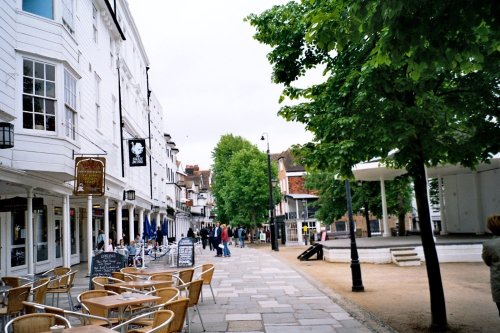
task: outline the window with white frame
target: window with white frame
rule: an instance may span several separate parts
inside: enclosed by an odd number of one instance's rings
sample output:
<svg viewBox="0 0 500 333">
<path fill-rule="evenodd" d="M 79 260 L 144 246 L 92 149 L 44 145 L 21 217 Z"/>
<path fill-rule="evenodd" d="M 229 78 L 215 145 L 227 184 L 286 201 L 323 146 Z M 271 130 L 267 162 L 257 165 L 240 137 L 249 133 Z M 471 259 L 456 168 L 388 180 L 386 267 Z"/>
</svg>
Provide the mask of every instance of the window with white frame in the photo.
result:
<svg viewBox="0 0 500 333">
<path fill-rule="evenodd" d="M 53 0 L 22 0 L 22 10 L 24 11 L 50 19 L 54 19 L 54 11 Z"/>
<path fill-rule="evenodd" d="M 77 96 L 76 89 L 76 80 L 66 69 L 64 72 L 64 88 L 65 110 L 65 136 L 75 141 L 76 131 L 75 127 L 76 123 L 76 113 L 77 109 L 76 96 Z"/>
<path fill-rule="evenodd" d="M 94 91 L 95 101 L 95 114 L 96 128 L 101 128 L 101 119 L 100 100 L 100 86 L 101 78 L 95 72 L 95 87 Z"/>
<path fill-rule="evenodd" d="M 98 43 L 98 10 L 94 3 L 93 5 L 92 3 L 92 9 L 93 27 L 93 39 L 95 43 Z"/>
<path fill-rule="evenodd" d="M 55 93 L 56 89 L 55 76 L 55 65 L 29 59 L 23 59 L 23 99 L 22 103 L 23 113 L 23 128 L 55 132 L 56 102 L 57 102 Z"/>
<path fill-rule="evenodd" d="M 74 33 L 74 19 L 73 0 L 63 0 L 61 1 L 62 9 L 62 16 L 63 24 L 68 28 L 71 33 Z"/>
</svg>

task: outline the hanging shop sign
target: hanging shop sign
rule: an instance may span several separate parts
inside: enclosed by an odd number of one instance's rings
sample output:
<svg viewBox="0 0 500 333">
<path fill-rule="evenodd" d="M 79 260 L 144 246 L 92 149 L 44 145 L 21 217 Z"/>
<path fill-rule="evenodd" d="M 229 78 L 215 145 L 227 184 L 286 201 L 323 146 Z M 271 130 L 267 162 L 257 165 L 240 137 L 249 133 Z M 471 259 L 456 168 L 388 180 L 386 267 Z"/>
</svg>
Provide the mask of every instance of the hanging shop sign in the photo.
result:
<svg viewBox="0 0 500 333">
<path fill-rule="evenodd" d="M 128 140 L 129 160 L 129 166 L 131 167 L 142 166 L 146 166 L 146 158 L 145 139 L 130 139 L 132 140 Z"/>
<path fill-rule="evenodd" d="M 90 195 L 97 196 L 102 196 L 105 192 L 105 168 L 106 160 L 102 157 L 77 157 L 75 161 L 75 180 L 74 195 L 81 196 L 86 196 Z"/>
</svg>

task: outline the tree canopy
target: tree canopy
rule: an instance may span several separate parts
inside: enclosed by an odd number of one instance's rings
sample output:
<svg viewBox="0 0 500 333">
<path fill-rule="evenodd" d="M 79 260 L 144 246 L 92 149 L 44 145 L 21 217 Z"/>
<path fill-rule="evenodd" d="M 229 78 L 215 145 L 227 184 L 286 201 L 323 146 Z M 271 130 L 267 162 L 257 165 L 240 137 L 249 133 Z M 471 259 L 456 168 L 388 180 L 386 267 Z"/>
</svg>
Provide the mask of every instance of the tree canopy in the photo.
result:
<svg viewBox="0 0 500 333">
<path fill-rule="evenodd" d="M 213 170 L 214 176 L 213 191 L 216 202 L 216 210 L 218 221 L 235 225 L 242 225 L 249 228 L 254 228 L 267 220 L 269 209 L 269 198 L 267 158 L 266 154 L 258 150 L 256 146 L 241 137 L 230 135 L 223 135 L 212 153 L 214 160 L 214 166 Z M 278 188 L 274 188 L 273 198 L 276 203 L 280 201 L 280 192 Z M 277 179 L 277 165 L 271 164 L 271 176 Z"/>
<path fill-rule="evenodd" d="M 426 186 L 425 167 L 446 163 L 460 164 L 470 168 L 500 151 L 499 102 L 499 67 L 500 52 L 498 16 L 500 3 L 489 0 L 467 1 L 463 0 L 415 1 L 304 0 L 274 7 L 260 14 L 252 14 L 246 18 L 256 29 L 255 39 L 272 47 L 267 59 L 273 66 L 273 81 L 286 85 L 281 99 L 297 99 L 299 103 L 282 107 L 279 113 L 287 119 L 302 122 L 314 135 L 314 140 L 300 147 L 301 164 L 351 177 L 354 164 L 379 157 L 388 165 L 406 169 L 413 180 L 431 296 L 432 328 L 442 329 L 447 326 L 446 312 L 438 260 L 432 234 Z M 324 81 L 301 89 L 292 84 L 314 67 L 324 68 Z"/>
</svg>

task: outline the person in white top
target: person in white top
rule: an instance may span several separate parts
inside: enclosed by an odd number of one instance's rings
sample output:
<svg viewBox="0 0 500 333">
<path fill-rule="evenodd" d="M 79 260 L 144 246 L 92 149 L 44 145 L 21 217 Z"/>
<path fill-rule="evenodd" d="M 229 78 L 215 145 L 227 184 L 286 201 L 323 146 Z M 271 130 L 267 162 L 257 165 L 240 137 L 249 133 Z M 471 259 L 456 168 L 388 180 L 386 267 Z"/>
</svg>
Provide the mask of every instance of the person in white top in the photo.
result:
<svg viewBox="0 0 500 333">
<path fill-rule="evenodd" d="M 112 240 L 111 237 L 108 241 L 108 245 L 106 245 L 104 251 L 107 252 L 114 252 L 114 249 L 112 244 Z"/>
</svg>

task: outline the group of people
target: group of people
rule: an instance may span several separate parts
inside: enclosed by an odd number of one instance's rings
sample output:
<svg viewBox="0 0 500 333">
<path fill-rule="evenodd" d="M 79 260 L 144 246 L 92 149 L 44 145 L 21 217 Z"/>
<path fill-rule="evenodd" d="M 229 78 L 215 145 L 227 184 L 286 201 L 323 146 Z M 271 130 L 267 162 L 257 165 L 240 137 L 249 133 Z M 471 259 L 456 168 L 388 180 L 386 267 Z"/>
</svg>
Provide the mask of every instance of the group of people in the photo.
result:
<svg viewBox="0 0 500 333">
<path fill-rule="evenodd" d="M 212 226 L 206 227 L 202 227 L 200 231 L 200 235 L 203 249 L 206 249 L 207 245 L 209 246 L 210 250 L 216 251 L 216 257 L 230 257 L 231 253 L 228 246 L 232 243 L 234 237 L 235 243 L 237 238 L 240 247 L 242 248 L 245 246 L 246 234 L 246 229 L 240 226 L 239 228 L 231 228 L 231 226 L 217 222 L 213 228 Z"/>
</svg>

